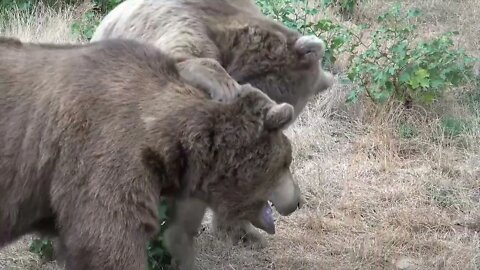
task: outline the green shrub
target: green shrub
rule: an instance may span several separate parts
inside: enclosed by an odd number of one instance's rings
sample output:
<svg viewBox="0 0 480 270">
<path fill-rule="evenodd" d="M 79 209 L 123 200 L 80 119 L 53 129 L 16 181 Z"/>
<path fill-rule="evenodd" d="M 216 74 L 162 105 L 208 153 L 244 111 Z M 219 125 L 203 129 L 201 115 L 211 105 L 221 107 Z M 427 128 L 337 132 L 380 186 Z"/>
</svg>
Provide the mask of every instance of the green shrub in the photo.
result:
<svg viewBox="0 0 480 270">
<path fill-rule="evenodd" d="M 285 25 L 290 28 L 295 29 L 303 33 L 305 30 L 307 23 L 307 15 L 311 15 L 316 14 L 316 9 L 309 8 L 306 0 L 257 0 L 256 2 L 260 7 L 263 13 L 268 16 L 276 20 L 281 22 Z"/>
<path fill-rule="evenodd" d="M 411 124 L 405 123 L 403 123 L 399 126 L 398 131 L 398 132 L 401 138 L 406 139 L 410 139 L 414 138 L 418 136 L 418 132 L 415 126 Z"/>
<path fill-rule="evenodd" d="M 397 5 L 377 19 L 381 26 L 373 31 L 370 44 L 364 44 L 358 37 L 353 47 L 361 46 L 366 50 L 354 58 L 353 65 L 349 71 L 348 77 L 360 87 L 349 96 L 348 101 L 356 101 L 360 93 L 366 93 L 375 103 L 385 103 L 393 98 L 401 100 L 408 108 L 414 102 L 425 104 L 429 104 L 439 99 L 448 87 L 462 85 L 471 77 L 472 65 L 475 59 L 467 55 L 464 50 L 454 48 L 452 37 L 454 32 L 445 33 L 429 41 L 422 40 L 417 45 L 414 41 L 419 37 L 412 19 L 420 15 L 419 10 L 411 10 L 406 13 L 402 12 L 401 7 Z M 363 29 L 371 26 L 364 25 Z"/>
<path fill-rule="evenodd" d="M 355 10 L 355 9 L 361 0 L 323 0 L 323 5 L 327 7 L 338 7 L 339 9 L 340 14 L 342 15 L 344 19 L 350 19 L 353 14 Z"/>
<path fill-rule="evenodd" d="M 74 22 L 71 26 L 71 30 L 72 34 L 84 40 L 90 40 L 94 34 L 95 30 L 98 25 L 100 21 L 96 13 L 92 11 L 87 11 L 82 17 L 80 21 L 78 21 Z"/>
<path fill-rule="evenodd" d="M 100 22 L 100 18 L 107 14 L 107 13 L 113 9 L 119 4 L 125 0 L 93 0 L 94 8 L 90 11 L 86 12 L 80 20 L 75 22 L 71 26 L 71 30 L 74 35 L 84 40 L 90 40 L 94 33 L 96 28 Z"/>
<path fill-rule="evenodd" d="M 480 117 L 480 77 L 477 77 L 474 81 L 472 89 L 469 91 L 464 91 L 460 97 L 463 102 L 468 105 L 469 108 L 472 113 L 477 116 Z"/>
<path fill-rule="evenodd" d="M 158 209 L 159 211 L 159 216 L 160 230 L 153 240 L 150 241 L 147 246 L 147 250 L 149 270 L 162 270 L 166 269 L 171 263 L 171 256 L 165 248 L 163 244 L 163 234 L 167 226 L 167 222 L 170 216 L 171 218 L 171 213 L 166 200 L 162 199 Z"/>
<path fill-rule="evenodd" d="M 329 69 L 336 60 L 335 54 L 336 56 L 345 49 L 345 45 L 350 41 L 351 36 L 348 30 L 340 24 L 335 23 L 331 20 L 323 18 L 317 21 L 312 21 L 308 19 L 312 16 L 318 15 L 321 11 L 319 6 L 315 7 L 310 7 L 307 0 L 256 0 L 257 4 L 261 7 L 262 11 L 265 15 L 269 16 L 276 20 L 281 22 L 288 27 L 298 30 L 301 34 L 311 34 L 320 37 L 325 41 L 326 48 L 325 56 L 323 62 L 325 68 Z"/>
<path fill-rule="evenodd" d="M 95 5 L 97 10 L 102 14 L 106 14 L 122 2 L 125 0 L 92 0 L 92 1 Z"/>
<path fill-rule="evenodd" d="M 449 116 L 443 116 L 441 120 L 441 128 L 443 132 L 443 135 L 448 138 L 452 138 L 457 137 L 462 134 L 466 131 L 468 130 L 468 122 L 465 120 L 457 117 Z"/>
<path fill-rule="evenodd" d="M 34 239 L 30 244 L 29 250 L 34 253 L 38 255 L 42 260 L 47 261 L 52 261 L 54 258 L 54 251 L 53 244 L 51 240 L 47 238 L 37 238 L 39 239 Z"/>
</svg>

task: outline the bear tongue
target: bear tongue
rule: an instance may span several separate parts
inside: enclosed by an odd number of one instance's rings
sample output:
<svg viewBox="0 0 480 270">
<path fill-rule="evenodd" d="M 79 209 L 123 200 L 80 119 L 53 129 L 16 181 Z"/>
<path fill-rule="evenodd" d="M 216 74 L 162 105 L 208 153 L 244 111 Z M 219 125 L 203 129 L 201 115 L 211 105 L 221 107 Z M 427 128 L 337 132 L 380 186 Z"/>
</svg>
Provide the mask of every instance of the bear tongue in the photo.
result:
<svg viewBox="0 0 480 270">
<path fill-rule="evenodd" d="M 262 222 L 265 228 L 264 229 L 267 233 L 271 234 L 275 234 L 275 223 L 273 217 L 273 211 L 269 203 L 266 203 L 262 210 L 262 216 L 261 214 Z"/>
<path fill-rule="evenodd" d="M 275 234 L 275 223 L 273 217 L 273 211 L 269 203 L 265 203 L 261 210 L 258 213 L 257 217 L 254 219 L 250 220 L 254 226 L 268 233 L 269 234 Z"/>
</svg>

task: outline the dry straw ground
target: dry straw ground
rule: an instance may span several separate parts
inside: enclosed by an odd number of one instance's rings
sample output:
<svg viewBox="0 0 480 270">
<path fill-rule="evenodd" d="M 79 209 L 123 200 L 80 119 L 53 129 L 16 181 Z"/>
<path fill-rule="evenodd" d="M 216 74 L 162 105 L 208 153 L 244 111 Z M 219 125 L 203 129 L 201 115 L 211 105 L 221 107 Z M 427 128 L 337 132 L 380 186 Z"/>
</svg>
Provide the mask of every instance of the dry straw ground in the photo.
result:
<svg viewBox="0 0 480 270">
<path fill-rule="evenodd" d="M 277 217 L 277 235 L 268 237 L 269 245 L 261 250 L 253 250 L 229 245 L 215 240 L 207 230 L 200 235 L 197 242 L 199 252 L 198 263 L 201 269 L 427 269 L 480 270 L 480 113 L 470 110 L 453 98 L 447 99 L 428 112 L 418 109 L 407 114 L 399 108 L 381 112 L 375 111 L 372 104 L 365 101 L 355 107 L 342 104 L 348 87 L 338 83 L 327 93 L 311 103 L 299 120 L 288 132 L 295 149 L 294 171 L 307 200 L 305 207 L 289 217 Z M 419 7 L 426 15 L 418 20 L 425 38 L 445 30 L 459 30 L 458 44 L 464 46 L 476 56 L 480 56 L 480 0 L 405 0 L 403 5 Z M 37 16 L 27 18 L 17 14 L 1 25 L 0 34 L 17 36 L 24 40 L 63 42 L 78 42 L 70 33 L 69 25 L 83 10 L 68 10 L 58 13 L 40 9 Z M 28 237 L 0 252 L 0 269 L 59 269 L 54 263 L 43 264 L 27 250 Z M 439 131 L 441 115 L 446 113 L 464 118 L 471 122 L 471 130 L 454 139 L 445 138 Z M 371 21 L 392 3 L 384 0 L 371 0 L 362 5 L 355 16 L 356 21 Z M 415 139 L 402 139 L 397 131 L 400 121 L 406 121 L 415 127 L 419 134 Z M 464 91 L 473 90 L 473 86 L 467 86 Z"/>
</svg>

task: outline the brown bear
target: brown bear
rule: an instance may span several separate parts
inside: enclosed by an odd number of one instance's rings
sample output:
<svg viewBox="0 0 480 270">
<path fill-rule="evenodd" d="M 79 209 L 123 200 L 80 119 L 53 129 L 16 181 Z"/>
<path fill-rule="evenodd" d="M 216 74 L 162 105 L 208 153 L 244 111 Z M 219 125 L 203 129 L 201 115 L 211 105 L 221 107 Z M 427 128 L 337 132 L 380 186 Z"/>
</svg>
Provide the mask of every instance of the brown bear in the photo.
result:
<svg viewBox="0 0 480 270">
<path fill-rule="evenodd" d="M 294 118 L 292 105 L 274 103 L 260 91 L 246 85 L 236 100 L 226 104 L 211 100 L 207 93 L 190 85 L 180 76 L 173 59 L 153 46 L 129 40 L 110 40 L 81 45 L 57 45 L 22 43 L 11 39 L 1 39 L 0 47 L 0 248 L 27 233 L 51 231 L 58 234 L 64 248 L 67 270 L 143 270 L 147 269 L 146 242 L 159 230 L 157 206 L 161 195 L 198 200 L 212 208 L 223 218 L 244 219 L 267 231 L 274 230 L 273 220 L 268 214 L 268 200 L 291 209 L 298 205 L 299 195 L 282 187 L 294 187 L 289 167 L 292 159 L 291 144 L 282 132 Z"/>
<path fill-rule="evenodd" d="M 294 105 L 297 116 L 310 98 L 333 84 L 332 75 L 322 69 L 320 61 L 324 54 L 324 42 L 315 36 L 305 36 L 263 15 L 253 0 L 126 0 L 109 12 L 101 22 L 92 37 L 91 41 L 113 38 L 128 38 L 145 41 L 151 43 L 172 55 L 182 68 L 187 69 L 185 77 L 201 87 L 212 88 L 214 99 L 233 100 L 241 84 L 248 83 L 260 89 L 279 102 L 287 102 Z M 200 71 L 192 73 L 191 70 Z"/>
<path fill-rule="evenodd" d="M 196 86 L 211 90 L 213 99 L 227 101 L 234 100 L 235 95 L 242 84 L 248 83 L 260 89 L 277 102 L 286 102 L 294 106 L 296 118 L 301 112 L 310 98 L 331 86 L 333 82 L 332 75 L 322 69 L 321 63 L 324 53 L 324 42 L 315 36 L 304 36 L 263 15 L 253 0 L 126 0 L 109 13 L 101 22 L 93 36 L 92 41 L 120 37 L 146 41 L 173 55 L 183 77 Z M 180 236 L 174 234 L 185 233 L 192 235 L 196 233 L 205 212 L 197 203 L 177 202 L 176 211 L 184 213 L 184 224 L 170 225 L 184 227 L 184 231 L 180 228 L 172 229 L 175 233 L 167 231 L 166 239 L 172 238 L 169 242 L 182 243 L 177 239 L 188 239 L 186 235 Z M 233 220 L 222 220 L 214 214 L 214 228 L 221 231 L 228 231 L 235 242 L 239 238 L 263 241 L 248 222 Z M 180 256 L 186 248 L 180 247 L 177 252 Z"/>
</svg>

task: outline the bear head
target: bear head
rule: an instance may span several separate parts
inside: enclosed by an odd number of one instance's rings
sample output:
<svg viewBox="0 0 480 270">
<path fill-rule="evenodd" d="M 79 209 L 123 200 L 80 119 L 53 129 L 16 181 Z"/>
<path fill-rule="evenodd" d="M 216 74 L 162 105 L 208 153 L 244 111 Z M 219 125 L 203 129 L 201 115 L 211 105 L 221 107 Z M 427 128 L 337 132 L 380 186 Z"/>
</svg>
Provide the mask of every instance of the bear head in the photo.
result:
<svg viewBox="0 0 480 270">
<path fill-rule="evenodd" d="M 205 18 L 210 38 L 217 44 L 221 57 L 221 63 L 231 77 L 241 84 L 248 83 L 260 89 L 278 103 L 287 102 L 295 107 L 295 119 L 311 98 L 330 87 L 334 83 L 333 75 L 322 68 L 322 62 L 325 52 L 325 45 L 323 40 L 313 35 L 304 35 L 260 14 L 254 13 L 247 13 L 234 8 L 216 12 L 210 11 Z"/>
<path fill-rule="evenodd" d="M 292 149 L 289 141 L 282 131 L 293 121 L 294 115 L 293 107 L 287 103 L 279 104 L 273 103 L 266 95 L 249 85 L 245 85 L 238 99 L 233 104 L 223 104 L 204 99 L 193 98 L 179 103 L 183 97 L 175 97 L 176 106 L 168 106 L 163 111 L 169 111 L 169 114 L 148 115 L 146 124 L 149 135 L 148 142 L 142 153 L 144 162 L 156 175 L 163 175 L 162 190 L 174 190 L 169 193 L 161 193 L 165 196 L 183 196 L 200 199 L 225 219 L 244 219 L 249 221 L 255 226 L 271 234 L 276 232 L 269 201 L 273 203 L 280 214 L 287 215 L 296 210 L 301 203 L 300 191 L 289 169 L 292 159 Z"/>
</svg>

